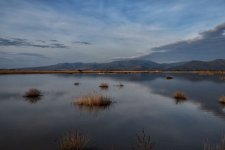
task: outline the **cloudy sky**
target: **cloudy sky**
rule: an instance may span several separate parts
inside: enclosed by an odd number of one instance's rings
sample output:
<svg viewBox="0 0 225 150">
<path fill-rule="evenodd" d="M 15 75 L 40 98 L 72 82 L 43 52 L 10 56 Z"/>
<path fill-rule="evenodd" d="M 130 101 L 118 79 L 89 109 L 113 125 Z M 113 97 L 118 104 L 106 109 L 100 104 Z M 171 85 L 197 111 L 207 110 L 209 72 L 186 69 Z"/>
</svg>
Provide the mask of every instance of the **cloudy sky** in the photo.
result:
<svg viewBox="0 0 225 150">
<path fill-rule="evenodd" d="M 180 43 L 182 41 L 189 41 L 206 37 L 203 33 L 216 29 L 220 26 L 224 25 L 225 19 L 224 11 L 225 9 L 225 0 L 142 0 L 0 0 L 0 67 L 22 67 L 46 65 L 63 62 L 107 62 L 121 58 L 131 58 L 154 53 L 159 49 L 161 54 L 163 51 L 159 47 L 169 47 L 173 43 Z M 220 32 L 224 36 L 225 25 Z M 163 61 L 160 58 L 155 60 Z M 225 48 L 221 50 L 225 51 Z"/>
</svg>

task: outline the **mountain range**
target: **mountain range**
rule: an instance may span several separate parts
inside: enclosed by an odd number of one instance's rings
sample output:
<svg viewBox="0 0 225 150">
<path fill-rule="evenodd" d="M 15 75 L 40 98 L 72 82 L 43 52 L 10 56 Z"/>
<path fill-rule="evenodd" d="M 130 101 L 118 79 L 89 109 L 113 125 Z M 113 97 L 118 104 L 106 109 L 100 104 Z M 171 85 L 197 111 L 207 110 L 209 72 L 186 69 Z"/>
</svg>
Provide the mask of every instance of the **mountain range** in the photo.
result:
<svg viewBox="0 0 225 150">
<path fill-rule="evenodd" d="M 61 63 L 53 65 L 29 68 L 23 68 L 21 69 L 30 70 L 80 70 L 130 70 L 225 70 L 225 59 L 218 59 L 211 61 L 197 61 L 197 60 L 185 62 L 171 63 L 158 63 L 151 61 L 147 60 L 135 59 L 127 59 L 129 60 L 112 61 L 114 62 L 104 63 L 79 63 L 81 62 L 73 63 Z"/>
</svg>

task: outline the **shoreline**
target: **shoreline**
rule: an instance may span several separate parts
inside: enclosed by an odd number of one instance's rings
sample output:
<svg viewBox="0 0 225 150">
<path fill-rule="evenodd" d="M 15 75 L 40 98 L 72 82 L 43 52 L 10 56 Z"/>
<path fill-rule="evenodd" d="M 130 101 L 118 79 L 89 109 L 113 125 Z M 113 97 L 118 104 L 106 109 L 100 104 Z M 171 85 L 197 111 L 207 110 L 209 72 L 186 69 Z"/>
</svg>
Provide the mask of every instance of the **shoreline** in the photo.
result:
<svg viewBox="0 0 225 150">
<path fill-rule="evenodd" d="M 1 69 L 3 70 L 0 70 L 0 75 L 4 75 L 19 74 L 158 74 L 162 73 L 177 74 L 193 74 L 212 75 L 225 75 L 225 71 L 214 71 L 204 70 L 182 71 L 176 70 L 178 71 L 168 70 L 167 71 L 161 70 L 81 70 L 83 71 L 79 70 L 16 70 L 8 69 L 10 70 L 5 69 Z"/>
</svg>

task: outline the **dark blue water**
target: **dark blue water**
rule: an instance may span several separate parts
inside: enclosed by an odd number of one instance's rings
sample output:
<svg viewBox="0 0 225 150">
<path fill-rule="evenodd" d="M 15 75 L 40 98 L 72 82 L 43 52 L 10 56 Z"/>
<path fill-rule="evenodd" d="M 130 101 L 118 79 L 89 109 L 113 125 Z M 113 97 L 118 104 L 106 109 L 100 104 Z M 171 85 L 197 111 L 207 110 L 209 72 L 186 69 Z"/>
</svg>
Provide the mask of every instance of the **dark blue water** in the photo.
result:
<svg viewBox="0 0 225 150">
<path fill-rule="evenodd" d="M 54 150 L 58 149 L 58 141 L 65 133 L 77 131 L 88 135 L 91 140 L 91 145 L 99 149 L 111 149 L 112 145 L 119 150 L 131 149 L 131 147 L 136 140 L 135 134 L 144 129 L 147 135 L 150 135 L 155 145 L 155 150 L 198 150 L 203 149 L 203 143 L 207 139 L 212 143 L 216 143 L 225 132 L 225 108 L 218 101 L 219 97 L 225 94 L 225 81 L 220 80 L 220 77 L 214 76 L 184 75 L 171 75 L 175 78 L 172 80 L 165 80 L 165 74 L 154 74 L 150 75 L 144 74 L 140 75 L 4 75 L 0 76 L 0 150 Z M 77 97 L 93 93 L 94 91 L 110 97 L 116 102 L 106 109 L 92 109 L 75 107 L 72 103 Z M 37 88 L 41 90 L 44 95 L 38 100 L 30 100 L 23 97 L 24 93 L 31 88 Z M 187 101 L 182 102 L 178 102 L 173 99 L 173 93 L 178 90 L 184 92 L 188 97 Z M 110 86 L 108 90 L 102 90 L 98 87 L 101 82 L 107 82 Z M 115 85 L 120 83 L 125 84 L 122 88 Z M 74 82 L 79 82 L 80 86 L 74 86 Z"/>
</svg>

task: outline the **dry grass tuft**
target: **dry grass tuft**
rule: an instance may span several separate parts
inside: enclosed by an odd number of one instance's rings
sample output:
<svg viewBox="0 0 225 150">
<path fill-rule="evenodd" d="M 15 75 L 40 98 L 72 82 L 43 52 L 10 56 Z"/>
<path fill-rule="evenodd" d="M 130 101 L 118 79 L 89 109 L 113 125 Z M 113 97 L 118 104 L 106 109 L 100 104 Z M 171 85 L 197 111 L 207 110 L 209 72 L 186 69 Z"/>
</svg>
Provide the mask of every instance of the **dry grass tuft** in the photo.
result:
<svg viewBox="0 0 225 150">
<path fill-rule="evenodd" d="M 144 128 L 140 134 L 136 134 L 137 141 L 136 142 L 132 147 L 132 150 L 153 150 L 154 146 L 154 142 L 153 144 L 151 137 L 146 135 L 144 130 Z"/>
<path fill-rule="evenodd" d="M 40 90 L 32 88 L 33 89 L 31 89 L 25 93 L 24 97 L 32 98 L 36 98 L 42 96 Z"/>
<path fill-rule="evenodd" d="M 187 99 L 184 93 L 180 91 L 176 91 L 178 92 L 175 92 L 174 97 L 176 100 L 186 100 Z"/>
<path fill-rule="evenodd" d="M 219 99 L 219 102 L 223 104 L 225 104 L 225 96 L 221 96 Z"/>
<path fill-rule="evenodd" d="M 110 97 L 104 96 L 100 94 L 96 93 L 93 93 L 95 94 L 80 97 L 74 102 L 75 104 L 81 106 L 96 107 L 105 107 L 109 106 L 112 102 Z"/>
<path fill-rule="evenodd" d="M 62 150 L 86 150 L 88 149 L 89 141 L 90 141 L 88 137 L 85 135 L 83 135 L 77 131 L 73 133 L 69 133 L 67 134 L 63 137 L 62 138 L 59 143 L 59 149 Z"/>
<path fill-rule="evenodd" d="M 109 87 L 108 83 L 102 83 L 98 86 L 102 89 L 108 89 Z"/>
</svg>

